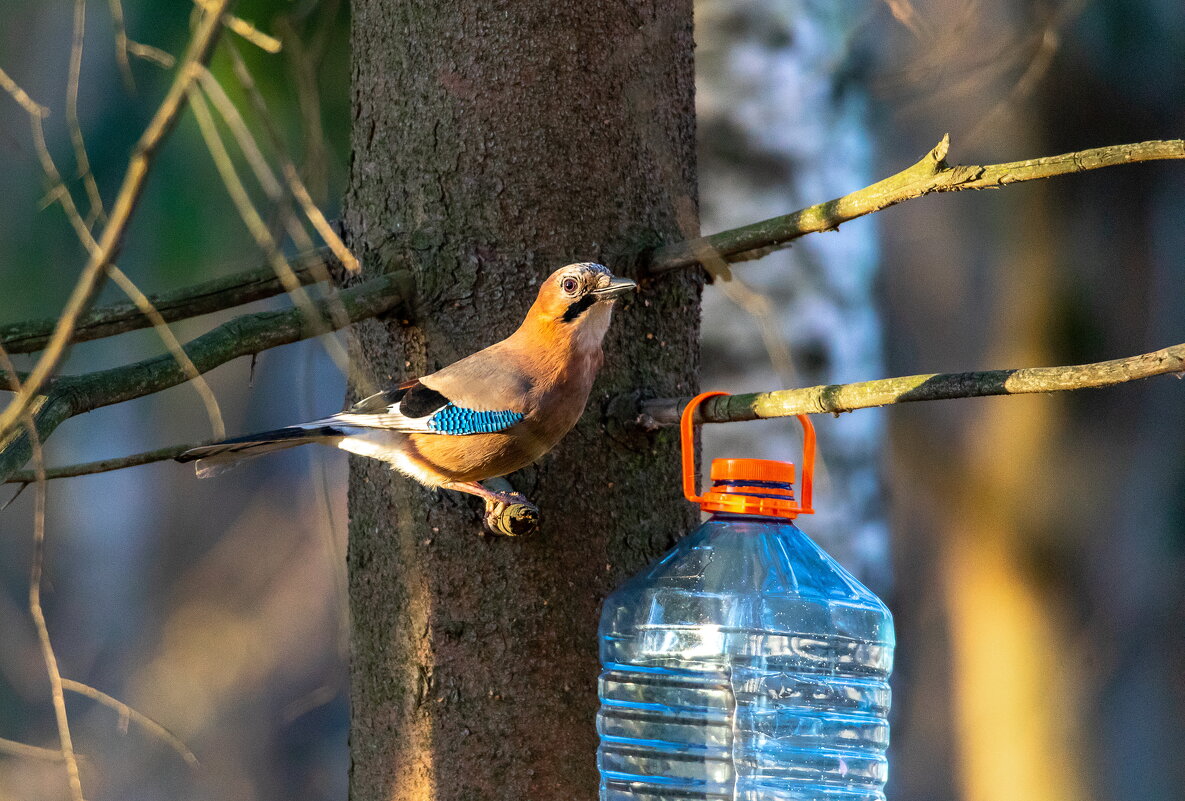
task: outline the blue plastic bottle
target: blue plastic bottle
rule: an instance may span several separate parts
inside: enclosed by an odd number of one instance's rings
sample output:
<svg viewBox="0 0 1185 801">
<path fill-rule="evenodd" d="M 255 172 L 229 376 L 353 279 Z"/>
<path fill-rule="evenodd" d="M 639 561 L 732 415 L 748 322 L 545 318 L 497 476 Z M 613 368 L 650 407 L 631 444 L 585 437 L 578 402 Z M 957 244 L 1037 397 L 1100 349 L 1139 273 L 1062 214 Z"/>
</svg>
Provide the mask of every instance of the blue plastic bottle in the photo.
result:
<svg viewBox="0 0 1185 801">
<path fill-rule="evenodd" d="M 690 497 L 712 516 L 665 556 L 621 587 L 605 601 L 600 627 L 601 660 L 598 762 L 602 801 L 687 801 L 691 799 L 742 801 L 883 801 L 887 767 L 889 684 L 895 638 L 890 611 L 879 599 L 793 525 L 793 516 L 809 510 L 814 437 L 807 418 L 802 506 L 793 501 L 794 466 L 790 463 L 743 459 L 713 461 L 710 492 L 695 498 L 695 478 L 689 468 L 692 402 L 684 416 L 684 466 Z"/>
</svg>

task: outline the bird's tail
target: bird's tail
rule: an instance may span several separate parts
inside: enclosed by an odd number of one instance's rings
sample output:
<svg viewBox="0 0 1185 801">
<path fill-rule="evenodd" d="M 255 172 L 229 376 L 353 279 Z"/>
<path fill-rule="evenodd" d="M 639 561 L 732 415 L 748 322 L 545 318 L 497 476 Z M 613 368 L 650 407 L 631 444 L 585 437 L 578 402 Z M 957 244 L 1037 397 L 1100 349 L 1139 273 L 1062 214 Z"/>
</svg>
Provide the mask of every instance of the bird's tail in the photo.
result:
<svg viewBox="0 0 1185 801">
<path fill-rule="evenodd" d="M 244 459 L 313 442 L 323 441 L 343 437 L 343 432 L 330 426 L 313 427 L 293 426 L 246 436 L 229 439 L 219 443 L 193 448 L 175 457 L 178 462 L 195 462 L 195 472 L 199 478 L 207 478 L 226 471 Z"/>
</svg>

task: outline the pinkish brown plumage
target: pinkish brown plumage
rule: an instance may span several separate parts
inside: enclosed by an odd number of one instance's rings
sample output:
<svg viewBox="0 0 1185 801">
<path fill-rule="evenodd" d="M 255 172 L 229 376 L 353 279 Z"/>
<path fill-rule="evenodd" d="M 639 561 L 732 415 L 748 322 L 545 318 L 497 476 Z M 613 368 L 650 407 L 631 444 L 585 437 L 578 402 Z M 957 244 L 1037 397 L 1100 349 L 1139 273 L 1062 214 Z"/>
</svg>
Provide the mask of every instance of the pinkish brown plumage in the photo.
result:
<svg viewBox="0 0 1185 801">
<path fill-rule="evenodd" d="M 360 401 L 345 412 L 311 422 L 187 451 L 178 461 L 198 461 L 198 475 L 209 475 L 220 465 L 245 457 L 311 442 L 329 444 L 354 453 L 380 459 L 418 482 L 477 495 L 490 503 L 506 503 L 509 497 L 484 488 L 478 482 L 519 470 L 545 454 L 574 426 L 582 413 L 603 358 L 601 343 L 609 325 L 614 298 L 636 287 L 633 281 L 616 278 L 601 264 L 578 263 L 561 268 L 546 279 L 524 321 L 510 337 L 418 380 L 407 382 Z"/>
</svg>

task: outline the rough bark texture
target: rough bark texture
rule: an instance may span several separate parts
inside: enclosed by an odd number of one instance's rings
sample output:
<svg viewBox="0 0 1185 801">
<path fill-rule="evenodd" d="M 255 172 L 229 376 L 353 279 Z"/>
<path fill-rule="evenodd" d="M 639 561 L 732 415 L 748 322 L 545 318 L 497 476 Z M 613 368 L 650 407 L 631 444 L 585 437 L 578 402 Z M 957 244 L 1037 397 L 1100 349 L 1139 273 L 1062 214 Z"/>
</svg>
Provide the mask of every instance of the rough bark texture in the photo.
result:
<svg viewBox="0 0 1185 801">
<path fill-rule="evenodd" d="M 410 321 L 374 322 L 358 327 L 355 356 L 372 381 L 394 380 L 431 371 L 512 332 L 533 298 L 538 281 L 556 267 L 576 260 L 598 260 L 629 276 L 644 250 L 696 234 L 691 0 L 564 4 L 543 0 L 479 4 L 433 0 L 357 0 L 354 5 L 354 160 L 345 217 L 346 235 L 370 275 L 395 263 L 413 270 L 419 293 Z M 605 426 L 608 399 L 638 389 L 652 396 L 689 393 L 696 382 L 700 282 L 696 273 L 685 271 L 644 284 L 640 296 L 621 304 L 606 344 L 606 363 L 581 424 L 541 463 L 510 478 L 543 509 L 542 531 L 524 540 L 483 536 L 477 499 L 424 490 L 373 462 L 355 461 L 351 469 L 349 561 L 353 630 L 351 798 L 374 799 L 574 799 L 595 797 L 596 626 L 601 598 L 618 582 L 667 547 L 695 518 L 679 494 L 677 447 L 673 432 L 646 434 Z"/>
</svg>

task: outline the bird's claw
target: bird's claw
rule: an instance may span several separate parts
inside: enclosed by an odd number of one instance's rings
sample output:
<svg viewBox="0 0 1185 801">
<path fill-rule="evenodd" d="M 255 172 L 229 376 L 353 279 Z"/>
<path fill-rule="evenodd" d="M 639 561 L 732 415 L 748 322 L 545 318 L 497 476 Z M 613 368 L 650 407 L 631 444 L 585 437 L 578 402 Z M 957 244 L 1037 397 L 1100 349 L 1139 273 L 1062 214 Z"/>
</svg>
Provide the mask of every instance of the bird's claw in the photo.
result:
<svg viewBox="0 0 1185 801">
<path fill-rule="evenodd" d="M 533 533 L 538 527 L 540 518 L 539 509 L 521 493 L 512 492 L 508 493 L 499 493 L 496 498 L 487 499 L 484 516 L 485 528 L 492 533 L 507 536 L 519 536 Z"/>
</svg>

